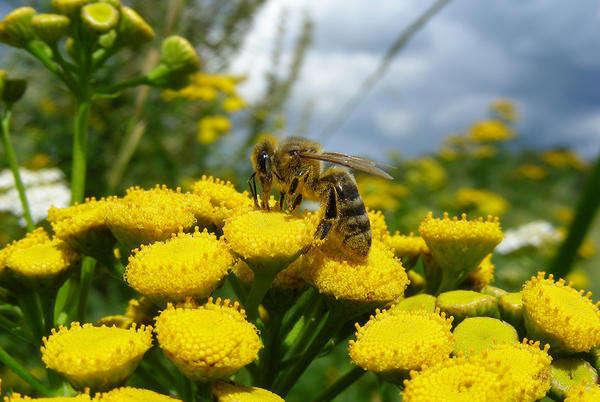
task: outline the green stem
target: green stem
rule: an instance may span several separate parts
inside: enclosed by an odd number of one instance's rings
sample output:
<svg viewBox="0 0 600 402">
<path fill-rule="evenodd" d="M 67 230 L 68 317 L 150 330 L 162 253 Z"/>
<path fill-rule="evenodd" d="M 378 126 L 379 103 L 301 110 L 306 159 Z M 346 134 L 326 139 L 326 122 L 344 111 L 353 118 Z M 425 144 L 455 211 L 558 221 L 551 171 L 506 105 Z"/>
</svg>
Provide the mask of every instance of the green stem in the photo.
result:
<svg viewBox="0 0 600 402">
<path fill-rule="evenodd" d="M 227 277 L 227 279 L 233 290 L 238 300 L 247 300 L 248 294 L 247 287 L 234 273 L 230 273 Z"/>
<path fill-rule="evenodd" d="M 33 341 L 31 333 L 27 332 L 24 328 L 20 327 L 18 324 L 0 314 L 0 328 L 1 328 L 16 339 L 30 344 L 35 346 L 39 345 Z"/>
<path fill-rule="evenodd" d="M 322 297 L 319 297 L 312 306 L 312 309 L 305 316 L 305 322 L 300 332 L 296 337 L 292 345 L 285 355 L 285 360 L 291 359 L 303 352 L 317 330 L 322 323 L 324 315 L 322 308 L 324 302 Z"/>
<path fill-rule="evenodd" d="M 71 188 L 71 204 L 82 202 L 84 198 L 86 174 L 87 133 L 89 113 L 90 101 L 86 99 L 84 100 L 78 100 L 74 130 L 72 167 Z"/>
<path fill-rule="evenodd" d="M 318 292 L 312 286 L 302 294 L 296 302 L 286 313 L 282 322 L 280 331 L 283 336 L 290 332 L 302 315 L 305 313 L 307 309 L 311 307 L 316 303 L 319 298 Z"/>
<path fill-rule="evenodd" d="M 6 157 L 14 178 L 15 183 L 19 196 L 28 231 L 32 231 L 35 227 L 31 214 L 28 202 L 26 197 L 25 188 L 20 175 L 17 159 L 14 150 L 10 141 L 10 124 L 12 112 L 12 105 L 7 103 L 1 123 L 2 129 L 2 141 Z"/>
<path fill-rule="evenodd" d="M 365 372 L 364 368 L 359 367 L 355 367 L 349 372 L 340 378 L 333 384 L 325 390 L 318 395 L 314 400 L 314 402 L 320 402 L 331 401 L 352 384 L 362 376 Z"/>
<path fill-rule="evenodd" d="M 578 250 L 585 236 L 594 220 L 594 216 L 600 204 L 600 155 L 596 161 L 588 179 L 582 195 L 578 203 L 577 209 L 566 239 L 562 244 L 556 256 L 550 265 L 549 272 L 553 274 L 557 277 L 564 277 L 569 271 L 575 259 Z"/>
<path fill-rule="evenodd" d="M 105 87 L 100 88 L 95 91 L 100 96 L 109 94 L 113 94 L 124 89 L 130 88 L 142 85 L 146 85 L 149 84 L 149 80 L 147 76 L 141 76 L 136 78 L 128 80 L 112 85 Z"/>
<path fill-rule="evenodd" d="M 26 49 L 29 53 L 39 60 L 42 64 L 58 78 L 63 82 L 72 93 L 77 93 L 77 88 L 74 82 L 71 82 L 66 76 L 62 74 L 57 65 L 46 53 L 43 47 L 48 46 L 35 40 L 28 43 Z"/>
<path fill-rule="evenodd" d="M 82 323 L 85 322 L 89 294 L 95 270 L 96 261 L 92 258 L 87 256 L 83 258 L 81 266 L 81 277 L 79 285 L 79 296 L 77 302 L 76 320 Z"/>
<path fill-rule="evenodd" d="M 51 396 L 52 394 L 51 390 L 49 389 L 20 364 L 15 360 L 0 346 L 0 361 L 12 371 L 20 377 L 38 392 L 43 395 L 47 397 Z"/>
<path fill-rule="evenodd" d="M 23 319 L 31 331 L 35 343 L 39 346 L 42 342 L 42 337 L 46 335 L 45 327 L 43 321 L 43 313 L 41 308 L 39 295 L 37 293 L 30 291 L 25 292 L 20 292 L 17 297 L 20 306 L 23 313 Z"/>
<path fill-rule="evenodd" d="M 255 322 L 258 316 L 258 308 L 273 281 L 280 270 L 278 269 L 272 269 L 265 267 L 260 267 L 254 271 L 254 279 L 249 293 L 244 305 L 249 322 Z"/>
<path fill-rule="evenodd" d="M 264 347 L 259 362 L 259 376 L 257 385 L 264 388 L 269 388 L 273 381 L 278 371 L 278 364 L 280 361 L 280 350 L 279 346 L 280 336 L 280 330 L 282 319 L 281 313 L 277 312 L 273 312 L 270 317 L 263 334 Z"/>
</svg>

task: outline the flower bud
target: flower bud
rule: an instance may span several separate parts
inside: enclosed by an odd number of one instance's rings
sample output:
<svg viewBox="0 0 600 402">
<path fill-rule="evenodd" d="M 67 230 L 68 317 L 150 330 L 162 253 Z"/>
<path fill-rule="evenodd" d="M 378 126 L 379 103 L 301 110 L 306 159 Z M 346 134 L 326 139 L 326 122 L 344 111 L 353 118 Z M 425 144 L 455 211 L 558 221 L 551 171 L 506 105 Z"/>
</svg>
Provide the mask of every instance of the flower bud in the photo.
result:
<svg viewBox="0 0 600 402">
<path fill-rule="evenodd" d="M 4 87 L 2 93 L 2 100 L 7 103 L 13 103 L 19 100 L 23 95 L 26 89 L 27 85 L 27 81 L 23 79 L 6 79 L 4 83 Z"/>
<path fill-rule="evenodd" d="M 84 6 L 92 2 L 94 0 L 52 0 L 52 7 L 59 13 L 67 16 L 72 19 L 80 17 L 80 9 Z"/>
<path fill-rule="evenodd" d="M 173 72 L 177 72 L 183 74 L 188 74 L 196 71 L 199 67 L 199 60 L 194 48 L 187 39 L 179 36 L 171 36 L 162 41 L 161 47 L 161 63 L 165 64 Z"/>
<path fill-rule="evenodd" d="M 99 33 L 105 33 L 117 25 L 119 21 L 119 13 L 117 9 L 108 3 L 95 3 L 84 6 L 81 10 L 81 17 L 84 24 L 93 31 Z"/>
<path fill-rule="evenodd" d="M 464 319 L 468 317 L 485 316 L 496 318 L 500 318 L 499 311 L 497 305 L 497 301 L 495 297 L 481 294 L 477 292 L 466 290 L 455 290 L 442 293 L 437 297 L 436 306 L 446 313 L 455 317 L 455 323 L 459 323 Z"/>
<path fill-rule="evenodd" d="M 69 37 L 70 38 L 67 38 L 65 45 L 65 50 L 68 56 L 72 58 L 71 59 L 75 60 L 75 53 L 74 42 L 73 38 Z"/>
<path fill-rule="evenodd" d="M 28 41 L 34 38 L 34 33 L 31 24 L 31 19 L 36 13 L 35 9 L 28 7 L 21 7 L 14 10 L 5 17 L 0 23 L 0 42 L 4 43 L 10 46 L 21 48 L 25 47 Z"/>
<path fill-rule="evenodd" d="M 36 35 L 43 41 L 49 44 L 53 44 L 68 34 L 70 22 L 69 18 L 63 15 L 57 14 L 40 14 L 33 16 L 31 24 Z"/>
<path fill-rule="evenodd" d="M 122 7 L 121 12 L 121 19 L 118 30 L 120 45 L 127 46 L 135 46 L 150 41 L 154 38 L 154 31 L 138 13 L 129 7 Z"/>
<path fill-rule="evenodd" d="M 121 10 L 122 6 L 122 4 L 120 0 L 99 0 L 96 2 L 101 3 L 105 3 L 109 4 L 118 10 Z"/>
<path fill-rule="evenodd" d="M 111 48 L 114 44 L 117 38 L 117 32 L 113 29 L 99 37 L 98 42 L 103 48 Z"/>
</svg>

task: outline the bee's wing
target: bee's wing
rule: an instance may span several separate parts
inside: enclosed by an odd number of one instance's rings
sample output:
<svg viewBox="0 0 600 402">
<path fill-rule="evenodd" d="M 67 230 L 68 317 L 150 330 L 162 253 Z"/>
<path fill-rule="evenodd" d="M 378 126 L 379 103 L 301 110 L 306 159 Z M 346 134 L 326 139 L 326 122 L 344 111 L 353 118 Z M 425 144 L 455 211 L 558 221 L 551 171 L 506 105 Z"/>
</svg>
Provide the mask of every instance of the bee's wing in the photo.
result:
<svg viewBox="0 0 600 402">
<path fill-rule="evenodd" d="M 393 177 L 378 167 L 377 165 L 389 167 L 393 167 L 392 166 L 382 163 L 377 162 L 361 157 L 332 152 L 310 153 L 303 152 L 299 155 L 304 158 L 318 160 L 332 163 L 344 166 L 370 174 L 391 180 Z"/>
</svg>

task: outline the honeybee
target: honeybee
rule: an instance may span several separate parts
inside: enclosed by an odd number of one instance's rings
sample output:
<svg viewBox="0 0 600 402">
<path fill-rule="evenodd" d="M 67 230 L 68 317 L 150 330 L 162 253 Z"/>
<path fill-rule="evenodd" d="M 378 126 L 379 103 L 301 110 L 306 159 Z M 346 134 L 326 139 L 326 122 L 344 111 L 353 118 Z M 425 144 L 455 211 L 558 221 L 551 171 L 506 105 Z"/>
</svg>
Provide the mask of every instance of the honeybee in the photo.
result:
<svg viewBox="0 0 600 402">
<path fill-rule="evenodd" d="M 269 140 L 255 145 L 251 158 L 254 172 L 247 181 L 254 199 L 255 206 L 258 207 L 256 178 L 262 187 L 261 208 L 269 209 L 268 203 L 269 195 L 273 186 L 280 191 L 279 208 L 283 209 L 286 198 L 288 207 L 292 210 L 296 209 L 303 199 L 318 201 L 324 209 L 324 215 L 316 230 L 315 237 L 323 240 L 332 229 L 337 233 L 344 247 L 353 254 L 359 256 L 366 256 L 371 246 L 372 237 L 368 215 L 358 191 L 355 179 L 345 167 L 333 166 L 324 169 L 323 162 L 341 165 L 388 179 L 393 179 L 390 175 L 376 166 L 390 166 L 360 157 L 324 151 L 319 143 L 299 137 L 288 137 L 275 146 Z"/>
</svg>

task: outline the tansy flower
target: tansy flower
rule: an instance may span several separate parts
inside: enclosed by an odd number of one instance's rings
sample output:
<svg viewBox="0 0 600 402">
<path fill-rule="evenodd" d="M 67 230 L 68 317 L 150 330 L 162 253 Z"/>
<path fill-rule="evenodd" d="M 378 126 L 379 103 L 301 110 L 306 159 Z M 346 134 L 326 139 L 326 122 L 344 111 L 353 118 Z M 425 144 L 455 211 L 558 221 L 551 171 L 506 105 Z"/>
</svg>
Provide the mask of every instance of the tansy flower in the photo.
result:
<svg viewBox="0 0 600 402">
<path fill-rule="evenodd" d="M 501 316 L 505 320 L 513 325 L 517 327 L 521 327 L 523 323 L 523 306 L 522 295 L 520 291 L 515 293 L 508 293 L 500 296 L 498 300 L 498 304 Z"/>
<path fill-rule="evenodd" d="M 192 185 L 192 192 L 208 199 L 213 207 L 212 221 L 218 228 L 222 228 L 224 224 L 224 220 L 233 216 L 246 213 L 253 209 L 253 202 L 248 196 L 246 191 L 239 193 L 229 181 L 225 182 L 217 178 L 210 177 L 203 175 L 201 179 Z"/>
<path fill-rule="evenodd" d="M 456 192 L 454 204 L 457 209 L 464 210 L 476 215 L 483 216 L 492 215 L 499 216 L 505 213 L 508 207 L 508 202 L 499 195 L 484 189 L 462 188 Z"/>
<path fill-rule="evenodd" d="M 554 167 L 561 168 L 569 167 L 581 171 L 585 170 L 586 165 L 584 161 L 576 154 L 569 150 L 548 150 L 541 155 L 542 160 L 549 165 Z"/>
<path fill-rule="evenodd" d="M 256 387 L 249 387 L 239 384 L 220 381 L 212 384 L 211 387 L 211 391 L 217 402 L 284 402 L 283 398 L 276 394 L 264 389 Z"/>
<path fill-rule="evenodd" d="M 0 274 L 3 275 L 7 273 L 6 260 L 9 255 L 14 251 L 18 249 L 28 248 L 33 245 L 48 243 L 50 239 L 44 228 L 40 227 L 33 231 L 26 234 L 24 238 L 19 240 L 15 240 L 11 243 L 5 246 L 0 252 Z"/>
<path fill-rule="evenodd" d="M 449 358 L 454 346 L 454 338 L 451 332 L 452 317 L 447 319 L 444 313 L 439 314 L 439 310 L 434 313 L 427 312 L 422 310 L 410 311 L 395 309 L 381 311 L 377 308 L 375 316 L 371 316 L 368 322 L 363 326 L 356 324 L 356 341 L 350 339 L 349 354 L 352 362 L 366 370 L 400 376 L 410 370 L 419 370 L 423 364 L 433 365 Z"/>
<path fill-rule="evenodd" d="M 509 383 L 505 378 L 506 367 L 492 367 L 480 361 L 475 361 L 462 358 L 453 358 L 424 369 L 420 372 L 414 371 L 410 372 L 411 379 L 403 381 L 405 388 L 401 395 L 404 402 L 455 401 L 506 401 L 505 392 Z"/>
<path fill-rule="evenodd" d="M 511 122 L 515 121 L 518 117 L 518 113 L 515 106 L 514 102 L 508 99 L 497 99 L 492 102 L 490 106 L 491 111 L 495 114 L 500 118 L 506 121 Z"/>
<path fill-rule="evenodd" d="M 400 258 L 405 267 L 413 267 L 420 255 L 429 251 L 425 242 L 422 237 L 416 236 L 411 232 L 407 235 L 402 235 L 397 231 L 393 236 L 389 236 L 386 240 L 386 244 L 391 248 L 392 248 L 397 258 Z"/>
<path fill-rule="evenodd" d="M 301 251 L 311 245 L 314 239 L 315 223 L 315 215 L 306 214 L 301 218 L 295 217 L 289 214 L 259 210 L 249 212 L 243 215 L 235 216 L 228 220 L 223 228 L 224 237 L 234 253 L 239 255 L 254 270 L 263 265 L 276 266 L 281 270 L 298 257 Z"/>
<path fill-rule="evenodd" d="M 479 291 L 494 281 L 494 272 L 495 266 L 491 260 L 492 254 L 488 254 L 475 269 L 468 276 L 466 280 L 471 289 Z"/>
<path fill-rule="evenodd" d="M 505 391 L 505 398 L 517 401 L 529 401 L 533 402 L 543 398 L 551 387 L 550 376 L 551 363 L 552 359 L 548 354 L 549 345 L 545 345 L 541 351 L 539 342 L 528 341 L 525 338 L 522 343 L 504 344 L 499 344 L 485 351 L 480 355 L 475 358 L 493 366 L 504 365 L 508 368 L 506 372 L 506 377 L 512 383 Z"/>
<path fill-rule="evenodd" d="M 464 213 L 459 221 L 457 217 L 450 220 L 445 212 L 443 219 L 434 218 L 431 211 L 419 227 L 419 231 L 426 243 L 436 263 L 441 269 L 441 282 L 438 292 L 454 289 L 480 264 L 484 257 L 491 253 L 495 246 L 499 244 L 503 236 L 499 223 L 498 218 L 493 219 L 489 215 L 487 221 L 481 219 L 468 221 Z"/>
<path fill-rule="evenodd" d="M 117 239 L 125 246 L 132 249 L 142 244 L 146 244 L 170 238 L 172 233 L 176 233 L 181 229 L 187 232 L 197 225 L 204 225 L 211 219 L 212 207 L 208 200 L 195 194 L 182 193 L 179 188 L 175 191 L 170 190 L 163 186 L 157 186 L 153 189 L 145 190 L 135 187 L 127 190 L 127 195 L 122 199 L 115 200 L 108 205 L 107 212 L 107 224 Z"/>
<path fill-rule="evenodd" d="M 271 288 L 288 289 L 297 289 L 303 287 L 306 283 L 303 278 L 302 273 L 302 256 L 300 258 L 291 263 L 288 267 L 278 272 L 271 285 Z M 238 260 L 231 271 L 241 280 L 248 285 L 251 285 L 254 279 L 254 273 L 244 261 Z"/>
<path fill-rule="evenodd" d="M 410 167 L 406 174 L 405 180 L 413 187 L 424 187 L 430 190 L 437 190 L 441 188 L 446 184 L 447 178 L 447 174 L 442 165 L 435 159 L 431 157 L 422 157 L 411 163 Z"/>
<path fill-rule="evenodd" d="M 537 165 L 528 163 L 522 165 L 517 168 L 517 173 L 521 176 L 528 179 L 535 180 L 542 180 L 548 176 L 548 171 L 544 167 Z"/>
<path fill-rule="evenodd" d="M 164 395 L 155 392 L 150 390 L 130 387 L 121 387 L 105 393 L 97 394 L 94 400 L 97 400 L 103 402 L 172 402 L 179 401 L 181 400 Z"/>
<path fill-rule="evenodd" d="M 124 277 L 128 284 L 140 293 L 152 298 L 164 298 L 168 300 L 181 300 L 187 296 L 198 297 L 208 297 L 233 264 L 234 259 L 226 243 L 222 240 L 218 240 L 214 234 L 209 234 L 206 230 L 199 232 L 197 227 L 195 233 L 191 234 L 179 233 L 164 242 L 156 242 L 148 246 L 142 245 L 140 249 L 135 249 L 129 260 Z"/>
<path fill-rule="evenodd" d="M 137 330 L 133 328 L 129 330 L 113 327 L 95 327 L 90 324 L 81 325 L 75 321 L 70 328 L 61 326 L 57 332 L 54 328 L 49 338 L 43 337 L 42 358 L 46 366 L 64 375 L 75 389 L 82 390 L 87 387 L 94 391 L 103 391 L 114 387 L 124 382 L 134 370 L 146 351 L 152 346 L 152 328 L 142 326 Z"/>
<path fill-rule="evenodd" d="M 386 241 L 386 239 L 390 237 L 384 215 L 381 211 L 377 210 L 373 210 L 367 209 L 368 216 L 369 218 L 372 237 L 381 241 Z"/>
<path fill-rule="evenodd" d="M 381 209 L 393 211 L 397 209 L 400 204 L 400 199 L 405 197 L 408 193 L 408 189 L 402 184 L 390 182 L 389 180 L 371 176 L 361 175 L 357 177 L 357 184 L 359 192 L 364 203 L 369 208 Z"/>
<path fill-rule="evenodd" d="M 496 147 L 491 145 L 479 145 L 474 147 L 470 150 L 472 155 L 476 158 L 480 159 L 484 159 L 493 157 L 498 151 Z"/>
<path fill-rule="evenodd" d="M 176 307 L 169 303 L 167 307 L 156 319 L 156 329 L 157 337 L 160 347 L 182 372 L 193 380 L 204 381 L 226 378 L 246 365 L 257 359 L 259 350 L 262 346 L 256 327 L 245 319 L 245 310 L 240 310 L 238 302 L 232 303 L 228 300 L 217 299 L 215 303 L 210 297 L 208 302 L 203 306 L 195 307 L 193 301 L 189 300 L 181 307 Z"/>
<path fill-rule="evenodd" d="M 325 244 L 321 247 L 311 249 L 308 254 L 303 256 L 304 276 L 306 281 L 317 288 L 319 292 L 343 300 L 364 303 L 385 303 L 402 297 L 408 284 L 407 275 L 399 259 L 395 258 L 393 252 L 380 241 L 374 238 L 369 253 L 366 258 L 350 258 L 329 244 Z"/>
<path fill-rule="evenodd" d="M 422 310 L 430 312 L 435 312 L 436 297 L 425 293 L 422 293 L 403 299 L 397 303 L 390 307 L 390 309 L 396 309 L 409 311 L 416 310 Z"/>
<path fill-rule="evenodd" d="M 484 120 L 476 123 L 470 127 L 467 135 L 469 139 L 475 142 L 497 142 L 510 140 L 515 137 L 515 133 L 512 129 L 502 122 L 497 120 Z"/>
<path fill-rule="evenodd" d="M 442 293 L 437 297 L 436 306 L 446 313 L 455 317 L 455 323 L 461 322 L 466 317 L 488 316 L 496 318 L 499 318 L 499 311 L 497 305 L 497 299 L 493 296 L 485 295 L 474 291 L 464 290 L 455 290 Z"/>
<path fill-rule="evenodd" d="M 114 326 L 121 328 L 129 329 L 133 326 L 149 325 L 153 323 L 154 317 L 157 312 L 157 306 L 144 296 L 139 299 L 131 299 L 126 307 L 125 314 L 107 316 L 100 319 L 94 323 L 94 326 Z"/>
<path fill-rule="evenodd" d="M 214 142 L 223 134 L 231 129 L 233 123 L 227 117 L 220 115 L 215 115 L 213 116 L 207 116 L 201 119 L 197 123 L 198 130 L 197 133 L 197 140 L 202 144 L 210 144 Z"/>
<path fill-rule="evenodd" d="M 577 358 L 561 358 L 553 361 L 551 367 L 551 393 L 558 399 L 565 398 L 573 387 L 582 386 L 590 386 L 598 383 L 598 374 L 592 365 L 583 359 Z"/>
<path fill-rule="evenodd" d="M 466 356 L 480 353 L 488 349 L 497 343 L 505 343 L 510 344 L 518 342 L 518 334 L 514 327 L 504 322 L 494 318 L 488 317 L 472 317 L 464 319 L 461 323 L 457 325 L 453 332 L 456 340 L 454 351 L 454 355 L 458 355 L 461 353 Z"/>
<path fill-rule="evenodd" d="M 233 113 L 242 109 L 246 107 L 246 103 L 243 99 L 238 96 L 233 96 L 227 98 L 223 100 L 222 105 L 223 110 L 227 112 L 228 113 Z"/>
<path fill-rule="evenodd" d="M 115 241 L 115 239 L 106 224 L 106 212 L 107 206 L 110 201 L 103 199 L 98 200 L 92 198 L 87 200 L 82 204 L 78 204 L 65 208 L 57 208 L 51 207 L 48 211 L 48 219 L 52 225 L 56 237 L 66 242 L 74 249 L 83 254 L 93 256 L 103 256 L 112 251 Z"/>
<path fill-rule="evenodd" d="M 574 386 L 568 391 L 564 400 L 566 402 L 595 402 L 600 400 L 600 385 L 595 384 L 593 385 L 586 385 Z"/>
<path fill-rule="evenodd" d="M 600 345 L 600 314 L 598 310 L 598 304 L 594 305 L 590 300 L 591 291 L 584 295 L 584 290 L 578 291 L 567 285 L 562 278 L 556 283 L 550 274 L 547 280 L 543 271 L 525 283 L 522 293 L 524 320 L 527 331 L 531 338 L 543 340 L 551 345 L 553 352 L 558 353 L 564 352 L 568 353 L 587 352 L 593 347 Z"/>
<path fill-rule="evenodd" d="M 43 402 L 66 402 L 91 401 L 90 396 L 85 394 L 80 394 L 76 396 L 70 397 L 55 397 L 35 398 L 31 398 L 27 396 L 23 396 L 18 393 L 14 393 L 10 396 L 5 396 L 3 400 L 6 402 L 32 401 Z"/>
</svg>

